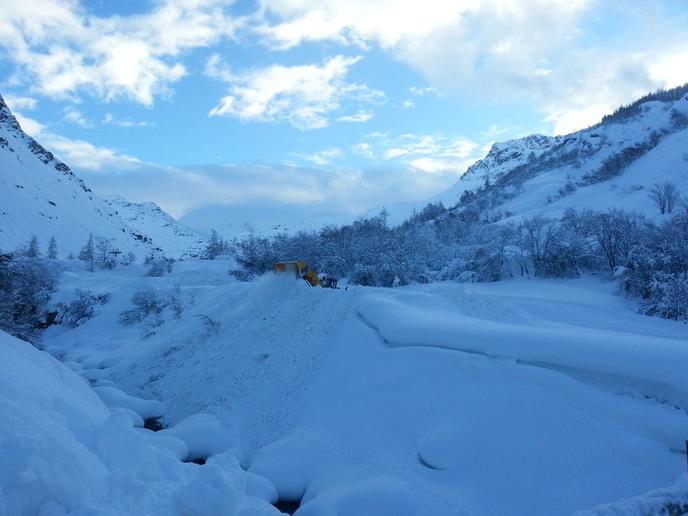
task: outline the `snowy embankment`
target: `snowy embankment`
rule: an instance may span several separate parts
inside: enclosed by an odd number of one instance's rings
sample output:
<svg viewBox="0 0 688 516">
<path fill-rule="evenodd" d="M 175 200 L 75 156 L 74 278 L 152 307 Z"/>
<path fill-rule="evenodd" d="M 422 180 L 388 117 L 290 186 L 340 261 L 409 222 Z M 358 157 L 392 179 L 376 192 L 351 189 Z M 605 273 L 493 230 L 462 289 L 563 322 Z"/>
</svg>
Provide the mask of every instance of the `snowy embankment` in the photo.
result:
<svg viewBox="0 0 688 516">
<path fill-rule="evenodd" d="M 515 360 L 520 363 L 559 370 L 577 377 L 596 382 L 615 391 L 649 397 L 681 407 L 688 407 L 688 376 L 676 364 L 688 364 L 688 329 L 685 325 L 667 324 L 631 313 L 618 297 L 584 288 L 560 282 L 515 281 L 491 288 L 480 285 L 463 287 L 445 286 L 446 295 L 438 295 L 432 291 L 442 291 L 442 287 L 374 293 L 362 298 L 357 309 L 363 321 L 377 332 L 388 347 L 414 346 L 431 347 L 485 355 L 494 358 Z M 467 315 L 464 307 L 466 298 L 490 291 L 502 292 L 501 306 L 494 304 L 481 314 Z M 519 320 L 500 320 L 500 310 L 518 310 L 525 316 Z M 458 305 L 445 296 L 452 293 L 460 300 Z M 575 309 L 588 311 L 583 321 Z M 546 316 L 547 312 L 560 312 L 554 320 Z M 530 318 L 525 307 L 529 302 L 531 306 Z"/>
<path fill-rule="evenodd" d="M 595 281 L 515 281 L 480 285 L 438 284 L 392 289 L 351 287 L 347 290 L 314 289 L 289 278 L 264 277 L 250 283 L 237 283 L 226 274 L 226 262 L 180 262 L 171 276 L 144 279 L 135 267 L 112 272 L 65 273 L 59 298 L 67 301 L 77 287 L 112 293 L 110 301 L 96 317 L 76 329 L 53 328 L 46 333 L 45 346 L 91 380 L 107 403 L 157 415 L 171 429 L 153 434 L 152 439 L 168 438 L 164 453 L 175 461 L 172 492 L 192 473 L 227 468 L 230 478 L 238 478 L 235 455 L 248 467 L 251 490 L 267 501 L 292 501 L 300 505 L 297 516 L 347 515 L 563 515 L 628 498 L 626 514 L 645 514 L 637 496 L 675 483 L 685 468 L 684 440 L 688 426 L 686 383 L 675 370 L 685 363 L 687 326 L 635 314 L 623 299 L 612 295 L 608 284 Z M 176 316 L 168 307 L 158 317 L 125 327 L 117 321 L 121 312 L 131 308 L 131 295 L 143 286 L 153 288 L 161 298 L 175 294 L 183 311 Z M 225 447 L 238 446 L 232 453 L 203 449 L 208 436 Z M 204 466 L 178 462 L 185 450 L 188 458 L 210 457 Z M 156 401 L 140 406 L 117 390 Z M 120 409 L 132 436 L 146 431 L 130 429 L 135 417 Z M 679 483 L 665 500 L 681 499 Z M 616 514 L 609 506 L 593 514 Z M 218 491 L 204 491 L 209 504 Z M 181 439 L 187 450 L 173 447 Z"/>
<path fill-rule="evenodd" d="M 211 514 L 276 514 L 271 505 L 246 494 L 258 477 L 244 473 L 232 451 L 217 453 L 213 462 L 202 467 L 181 462 L 191 452 L 180 432 L 161 435 L 133 425 L 139 415 L 134 411 L 137 407 L 151 408 L 144 401 L 124 396 L 112 387 L 105 399 L 115 405 L 109 409 L 83 379 L 58 361 L 27 343 L 0 332 L 0 454 L 0 515 L 110 515 L 183 514 L 205 516 Z M 213 438 L 197 425 L 194 434 Z"/>
</svg>

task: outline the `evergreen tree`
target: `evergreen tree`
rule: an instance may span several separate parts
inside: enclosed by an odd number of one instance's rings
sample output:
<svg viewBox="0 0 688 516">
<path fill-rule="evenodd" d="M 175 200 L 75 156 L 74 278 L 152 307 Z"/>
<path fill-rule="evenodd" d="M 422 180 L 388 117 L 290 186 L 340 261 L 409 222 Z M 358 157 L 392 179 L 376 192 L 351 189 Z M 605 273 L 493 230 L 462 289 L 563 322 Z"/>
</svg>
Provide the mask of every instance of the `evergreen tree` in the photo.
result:
<svg viewBox="0 0 688 516">
<path fill-rule="evenodd" d="M 85 246 L 81 250 L 79 254 L 79 259 L 88 263 L 89 264 L 90 272 L 94 271 L 95 250 L 93 234 L 89 234 L 89 239 Z"/>
<path fill-rule="evenodd" d="M 206 246 L 203 256 L 204 259 L 214 260 L 215 258 L 223 253 L 225 245 L 224 241 L 219 236 L 216 230 L 213 229 L 209 240 Z"/>
<path fill-rule="evenodd" d="M 33 235 L 30 241 L 26 252 L 26 256 L 30 258 L 36 258 L 40 256 L 39 245 L 37 237 Z"/>
<path fill-rule="evenodd" d="M 57 259 L 58 254 L 57 249 L 57 245 L 55 237 L 51 237 L 48 248 L 47 253 L 47 255 L 48 259 L 53 260 Z"/>
</svg>

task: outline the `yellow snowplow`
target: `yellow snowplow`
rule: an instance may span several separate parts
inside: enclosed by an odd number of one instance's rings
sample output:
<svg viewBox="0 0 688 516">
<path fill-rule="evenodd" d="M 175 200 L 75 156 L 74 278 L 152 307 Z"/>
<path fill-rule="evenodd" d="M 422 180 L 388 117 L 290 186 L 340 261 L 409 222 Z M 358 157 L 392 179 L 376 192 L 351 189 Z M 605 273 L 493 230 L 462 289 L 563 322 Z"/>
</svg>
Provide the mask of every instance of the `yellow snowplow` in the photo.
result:
<svg viewBox="0 0 688 516">
<path fill-rule="evenodd" d="M 337 280 L 328 276 L 320 276 L 314 271 L 310 270 L 306 262 L 301 260 L 297 261 L 292 261 L 276 262 L 273 267 L 275 272 L 281 274 L 294 274 L 295 277 L 304 279 L 311 287 L 320 286 L 324 288 L 337 288 Z"/>
</svg>

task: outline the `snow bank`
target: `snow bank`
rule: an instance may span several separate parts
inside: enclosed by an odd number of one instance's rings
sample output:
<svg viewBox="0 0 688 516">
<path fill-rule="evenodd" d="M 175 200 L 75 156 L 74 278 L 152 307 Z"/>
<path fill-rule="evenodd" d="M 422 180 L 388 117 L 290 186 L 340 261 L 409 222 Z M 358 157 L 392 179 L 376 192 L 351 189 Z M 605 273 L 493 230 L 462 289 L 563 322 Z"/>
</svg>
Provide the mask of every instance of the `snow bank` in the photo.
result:
<svg viewBox="0 0 688 516">
<path fill-rule="evenodd" d="M 676 363 L 688 363 L 688 347 L 685 340 L 563 323 L 508 323 L 493 319 L 495 314 L 484 314 L 483 318 L 467 316 L 442 297 L 424 292 L 371 293 L 360 300 L 357 309 L 362 320 L 377 332 L 388 347 L 428 347 L 482 354 L 496 358 L 513 359 L 527 364 L 566 370 L 575 375 L 588 375 L 616 390 L 630 391 L 688 408 L 688 376 Z M 531 281 L 527 288 L 538 289 L 538 282 Z"/>
<path fill-rule="evenodd" d="M 681 477 L 673 486 L 653 490 L 646 494 L 609 504 L 601 505 L 590 510 L 577 512 L 572 516 L 644 516 L 667 515 L 680 515 L 688 513 L 688 474 Z"/>
<path fill-rule="evenodd" d="M 217 455 L 212 464 L 201 466 L 179 462 L 181 441 L 133 428 L 131 418 L 124 410 L 110 411 L 82 378 L 45 353 L 0 331 L 0 457 L 0 515 L 94 515 L 121 516 L 154 514 L 169 515 L 242 515 L 278 514 L 266 501 L 246 495 L 246 475 L 232 454 Z"/>
</svg>

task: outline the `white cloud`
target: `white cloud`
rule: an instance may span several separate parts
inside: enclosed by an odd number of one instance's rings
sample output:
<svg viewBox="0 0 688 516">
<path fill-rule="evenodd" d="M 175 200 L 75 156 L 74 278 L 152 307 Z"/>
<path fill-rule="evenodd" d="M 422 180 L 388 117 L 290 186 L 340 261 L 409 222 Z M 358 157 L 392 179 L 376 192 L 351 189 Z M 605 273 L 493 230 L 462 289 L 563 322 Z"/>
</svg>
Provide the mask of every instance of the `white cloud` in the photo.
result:
<svg viewBox="0 0 688 516">
<path fill-rule="evenodd" d="M 332 164 L 333 161 L 343 156 L 343 151 L 337 147 L 333 147 L 311 154 L 295 154 L 296 157 L 318 166 L 324 166 Z"/>
<path fill-rule="evenodd" d="M 35 98 L 20 96 L 8 95 L 4 95 L 3 97 L 5 101 L 12 111 L 21 110 L 32 110 L 36 108 L 38 102 Z"/>
<path fill-rule="evenodd" d="M 464 137 L 450 137 L 440 134 L 421 135 L 407 134 L 396 137 L 391 137 L 385 134 L 373 133 L 366 136 L 365 141 L 360 142 L 353 147 L 355 153 L 374 162 L 404 167 L 421 173 L 435 175 L 448 175 L 456 178 L 478 159 L 483 156 L 486 143 L 480 144 Z"/>
<path fill-rule="evenodd" d="M 688 51 L 685 18 L 672 19 L 664 4 L 631 0 L 621 3 L 592 0 L 484 0 L 407 2 L 400 0 L 322 0 L 316 3 L 299 0 L 261 0 L 264 14 L 260 32 L 270 44 L 280 48 L 290 48 L 309 41 L 329 41 L 362 47 L 376 45 L 422 74 L 431 86 L 410 88 L 413 94 L 459 93 L 481 101 L 527 101 L 550 123 L 556 133 L 568 132 L 594 123 L 602 115 L 648 91 L 661 87 L 673 87 L 688 81 Z M 614 28 L 607 30 L 600 20 L 608 20 Z"/>
<path fill-rule="evenodd" d="M 408 99 L 405 99 L 402 103 L 402 108 L 405 109 L 411 109 L 415 107 L 415 103 L 412 101 Z"/>
<path fill-rule="evenodd" d="M 69 106 L 63 109 L 63 117 L 65 121 L 78 125 L 85 128 L 92 128 L 93 124 L 77 109 L 71 106 Z"/>
<path fill-rule="evenodd" d="M 365 111 L 361 110 L 354 114 L 341 116 L 337 118 L 337 121 L 344 122 L 357 123 L 361 123 L 366 122 L 372 119 L 374 115 L 369 111 Z"/>
<path fill-rule="evenodd" d="M 134 121 L 125 119 L 121 119 L 110 113 L 106 113 L 103 118 L 102 123 L 106 125 L 110 125 L 124 128 L 143 127 L 149 127 L 154 124 L 146 121 Z"/>
<path fill-rule="evenodd" d="M 430 86 L 426 87 L 419 87 L 413 86 L 409 88 L 409 92 L 416 96 L 421 96 L 430 95 L 438 97 L 442 96 L 441 92 L 435 87 Z"/>
<path fill-rule="evenodd" d="M 100 195 L 118 195 L 134 201 L 154 201 L 174 216 L 181 217 L 197 208 L 231 204 L 248 207 L 236 211 L 246 218 L 249 206 L 261 206 L 274 216 L 276 208 L 290 206 L 293 212 L 302 214 L 333 213 L 357 214 L 387 204 L 402 201 L 416 201 L 426 199 L 447 188 L 456 181 L 456 176 L 420 173 L 412 168 L 393 165 L 375 169 L 359 169 L 331 167 L 327 169 L 290 166 L 230 165 L 224 166 L 171 167 L 144 163 L 125 167 L 114 167 L 106 173 L 90 170 L 77 170 L 88 184 Z M 209 228 L 228 222 L 225 218 L 214 221 Z M 162 183 L 167 188 L 159 188 Z"/>
<path fill-rule="evenodd" d="M 169 86 L 186 74 L 186 69 L 180 61 L 181 55 L 188 50 L 209 45 L 222 39 L 233 37 L 241 21 L 227 15 L 226 8 L 231 2 L 220 0 L 160 0 L 151 12 L 136 15 L 101 17 L 90 14 L 75 0 L 33 0 L 29 2 L 4 2 L 0 19 L 0 48 L 4 48 L 7 57 L 19 65 L 27 77 L 29 85 L 44 94 L 52 96 L 74 96 L 82 90 L 87 90 L 107 100 L 125 97 L 146 105 L 152 105 L 155 96 L 169 94 Z"/>
<path fill-rule="evenodd" d="M 217 57 L 213 56 L 206 67 L 206 73 L 229 83 L 229 91 L 210 112 L 211 116 L 229 116 L 245 121 L 286 122 L 299 129 L 317 129 L 328 125 L 332 114 L 362 103 L 370 104 L 385 101 L 384 93 L 361 84 L 348 82 L 346 78 L 350 68 L 361 58 L 340 56 L 331 57 L 321 65 L 313 64 L 292 66 L 276 65 L 250 70 L 236 74 L 222 67 Z M 358 115 L 344 114 L 339 117 L 355 117 Z M 346 121 L 364 121 L 350 119 Z"/>
<path fill-rule="evenodd" d="M 366 158 L 371 160 L 375 158 L 375 155 L 371 144 L 366 142 L 359 142 L 352 147 L 353 152 L 358 155 Z"/>
<path fill-rule="evenodd" d="M 100 171 L 113 168 L 118 169 L 123 169 L 142 164 L 139 159 L 113 150 L 105 147 L 100 147 L 83 140 L 71 139 L 50 131 L 47 126 L 31 118 L 24 116 L 20 113 L 14 111 L 15 115 L 23 130 L 56 155 L 61 160 L 71 167 Z"/>
</svg>

